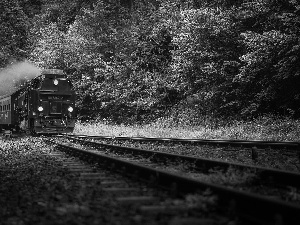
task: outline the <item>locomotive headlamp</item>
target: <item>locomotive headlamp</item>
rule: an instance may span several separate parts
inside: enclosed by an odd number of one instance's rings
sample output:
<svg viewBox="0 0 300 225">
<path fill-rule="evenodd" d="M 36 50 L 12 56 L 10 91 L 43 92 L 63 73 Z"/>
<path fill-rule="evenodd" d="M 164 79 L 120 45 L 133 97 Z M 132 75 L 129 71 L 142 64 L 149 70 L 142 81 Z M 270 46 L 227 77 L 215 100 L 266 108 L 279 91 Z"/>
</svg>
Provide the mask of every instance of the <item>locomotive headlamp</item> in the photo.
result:
<svg viewBox="0 0 300 225">
<path fill-rule="evenodd" d="M 70 106 L 68 109 L 69 112 L 73 112 L 73 107 Z"/>
<path fill-rule="evenodd" d="M 39 106 L 38 109 L 38 111 L 41 111 L 39 112 L 43 111 L 43 107 L 41 106 Z"/>
<path fill-rule="evenodd" d="M 58 80 L 56 79 L 53 81 L 54 85 L 58 85 Z"/>
</svg>

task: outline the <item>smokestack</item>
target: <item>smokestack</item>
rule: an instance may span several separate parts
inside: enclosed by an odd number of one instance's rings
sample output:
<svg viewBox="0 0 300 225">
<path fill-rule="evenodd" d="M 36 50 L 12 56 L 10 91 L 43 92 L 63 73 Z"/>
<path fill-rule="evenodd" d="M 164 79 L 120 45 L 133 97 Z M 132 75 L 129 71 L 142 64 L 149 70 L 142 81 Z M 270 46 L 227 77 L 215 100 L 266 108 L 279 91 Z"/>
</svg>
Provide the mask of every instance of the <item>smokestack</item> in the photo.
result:
<svg viewBox="0 0 300 225">
<path fill-rule="evenodd" d="M 21 84 L 28 80 L 30 80 L 40 74 L 40 69 L 31 63 L 27 61 L 22 61 L 24 62 L 13 63 L 13 64 L 6 67 L 7 68 L 0 69 L 0 95 L 10 94 L 17 90 Z"/>
</svg>

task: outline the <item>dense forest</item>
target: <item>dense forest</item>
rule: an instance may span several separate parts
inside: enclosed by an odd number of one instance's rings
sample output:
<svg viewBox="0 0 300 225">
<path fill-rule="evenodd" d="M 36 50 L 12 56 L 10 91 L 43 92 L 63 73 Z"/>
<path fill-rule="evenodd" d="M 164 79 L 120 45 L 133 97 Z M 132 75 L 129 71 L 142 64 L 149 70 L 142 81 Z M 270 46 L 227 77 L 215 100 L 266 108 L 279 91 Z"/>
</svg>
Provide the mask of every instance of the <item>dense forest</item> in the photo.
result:
<svg viewBox="0 0 300 225">
<path fill-rule="evenodd" d="M 89 118 L 109 119 L 115 122 L 127 123 L 134 122 L 148 122 L 167 115 L 175 117 L 184 114 L 194 120 L 205 117 L 232 119 L 251 119 L 264 114 L 288 116 L 295 118 L 300 118 L 300 3 L 296 0 L 72 0 L 2 0 L 0 4 L 0 67 L 4 67 L 15 62 L 28 60 L 40 68 L 57 68 L 64 69 L 73 81 L 78 97 L 77 102 L 79 117 L 84 119 Z"/>
</svg>

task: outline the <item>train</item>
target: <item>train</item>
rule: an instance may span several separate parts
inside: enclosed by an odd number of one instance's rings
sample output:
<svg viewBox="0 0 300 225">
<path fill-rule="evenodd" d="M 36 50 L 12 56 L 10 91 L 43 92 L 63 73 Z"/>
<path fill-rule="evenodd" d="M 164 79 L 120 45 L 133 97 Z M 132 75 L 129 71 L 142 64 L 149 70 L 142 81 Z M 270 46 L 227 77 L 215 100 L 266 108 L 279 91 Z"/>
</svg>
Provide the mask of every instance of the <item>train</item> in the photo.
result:
<svg viewBox="0 0 300 225">
<path fill-rule="evenodd" d="M 72 83 L 68 78 L 64 71 L 59 69 L 43 69 L 38 76 L 28 81 L 21 87 L 12 93 L 7 95 L 0 96 L 0 131 L 5 130 L 9 130 L 19 132 L 24 132 L 32 134 L 57 134 L 73 132 L 75 126 L 76 116 L 75 104 L 76 96 Z"/>
</svg>

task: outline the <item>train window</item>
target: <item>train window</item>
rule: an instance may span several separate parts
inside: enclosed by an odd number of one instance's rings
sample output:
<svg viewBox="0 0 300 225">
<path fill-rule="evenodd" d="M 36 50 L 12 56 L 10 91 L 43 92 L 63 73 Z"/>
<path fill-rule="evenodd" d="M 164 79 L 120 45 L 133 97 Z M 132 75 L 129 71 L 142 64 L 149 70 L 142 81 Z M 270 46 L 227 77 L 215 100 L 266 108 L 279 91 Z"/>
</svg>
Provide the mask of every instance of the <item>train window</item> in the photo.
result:
<svg viewBox="0 0 300 225">
<path fill-rule="evenodd" d="M 45 78 L 42 83 L 41 86 L 41 91 L 58 91 L 58 85 L 54 85 L 53 79 Z"/>
<path fill-rule="evenodd" d="M 0 105 L 0 112 L 2 112 L 2 105 Z"/>
<path fill-rule="evenodd" d="M 9 103 L 8 108 L 9 112 L 11 109 L 11 105 Z"/>
</svg>

